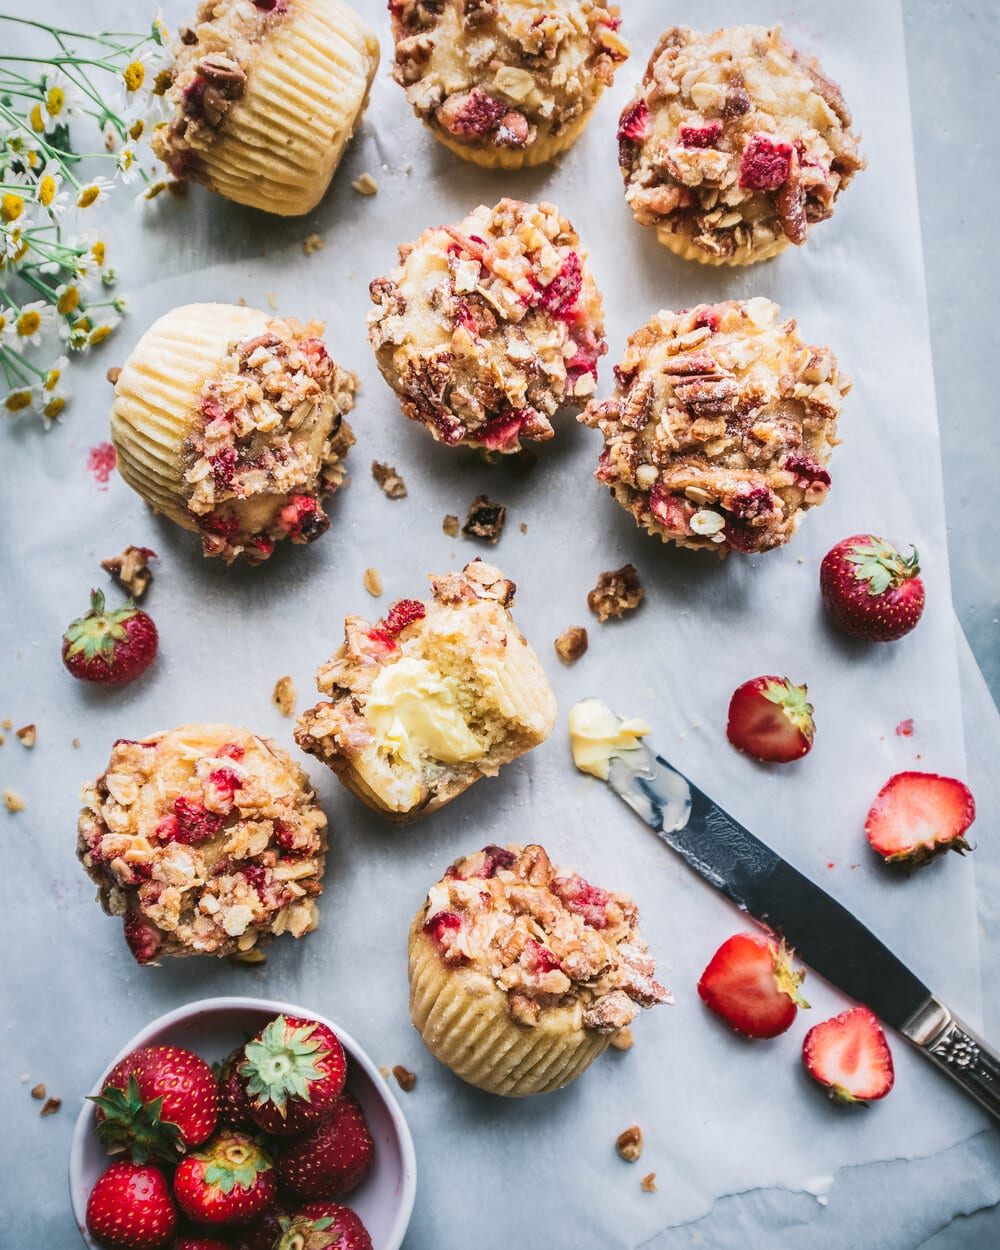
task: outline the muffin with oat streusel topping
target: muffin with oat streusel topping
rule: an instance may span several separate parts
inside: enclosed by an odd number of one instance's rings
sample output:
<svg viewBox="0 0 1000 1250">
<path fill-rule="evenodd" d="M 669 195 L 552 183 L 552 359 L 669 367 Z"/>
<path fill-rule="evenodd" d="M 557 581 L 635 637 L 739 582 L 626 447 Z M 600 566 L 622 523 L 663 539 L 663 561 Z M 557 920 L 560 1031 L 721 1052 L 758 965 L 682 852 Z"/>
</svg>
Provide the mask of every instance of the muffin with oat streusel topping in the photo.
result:
<svg viewBox="0 0 1000 1250">
<path fill-rule="evenodd" d="M 205 555 L 255 564 L 267 558 L 281 538 L 300 544 L 312 542 L 330 526 L 321 502 L 345 481 L 344 460 L 355 437 L 343 417 L 351 410 L 358 379 L 336 365 L 323 345 L 321 323 L 301 324 L 241 306 L 210 304 L 177 307 L 154 323 L 128 356 L 116 384 L 110 427 L 120 474 L 150 505 L 184 527 L 200 532 Z"/>
<path fill-rule="evenodd" d="M 280 215 L 300 215 L 311 211 L 323 196 L 366 105 L 379 57 L 378 39 L 361 19 L 343 0 L 202 0 L 193 24 L 182 27 L 166 94 L 174 115 L 153 133 L 153 149 L 177 178 L 198 182 L 231 200 Z"/>
<path fill-rule="evenodd" d="M 426 426 L 436 440 L 449 446 L 464 445 L 501 453 L 519 452 L 523 442 L 548 440 L 554 433 L 551 419 L 561 407 L 580 408 L 595 391 L 598 359 L 606 352 L 602 302 L 574 228 L 555 206 L 504 199 L 491 209 L 481 205 L 457 225 L 426 229 L 416 242 L 399 247 L 400 264 L 387 276 L 374 279 L 369 288 L 376 309 L 368 314 L 369 335 L 381 373 L 399 397 L 404 415 Z"/>
<path fill-rule="evenodd" d="M 125 941 L 140 965 L 168 956 L 201 954 L 246 956 L 283 932 L 299 937 L 315 928 L 326 847 L 326 821 L 303 770 L 272 741 L 227 725 L 189 725 L 140 740 L 117 740 L 104 774 L 83 788 L 77 855 L 99 889 L 98 897 L 107 914 L 123 917 Z"/>
<path fill-rule="evenodd" d="M 757 553 L 788 543 L 805 510 L 824 502 L 831 480 L 827 467 L 844 396 L 851 387 L 830 348 L 805 344 L 793 319 L 779 321 L 779 307 L 764 298 L 700 306 L 677 313 L 662 311 L 630 338 L 622 362 L 615 370 L 617 385 L 613 399 L 592 402 L 579 420 L 602 431 L 605 443 L 595 475 L 648 532 L 683 547 Z"/>
<path fill-rule="evenodd" d="M 295 736 L 299 745 L 328 765 L 363 802 L 393 820 L 408 820 L 435 811 L 484 776 L 495 776 L 502 766 L 546 740 L 555 724 L 556 708 L 553 693 L 539 661 L 509 614 L 516 587 L 497 569 L 476 559 L 460 572 L 432 578 L 433 596 L 429 601 L 398 600 L 378 624 L 350 616 L 345 623 L 345 643 L 317 673 L 318 689 L 330 698 L 300 716 Z"/>
<path fill-rule="evenodd" d="M 566 873 L 552 865 L 542 846 L 491 846 L 456 861 L 432 888 L 412 923 L 409 939 L 410 1015 L 430 1052 L 463 1080 L 498 1095 L 519 1096 L 548 1092 L 575 1080 L 643 1008 L 673 1001 L 669 992 L 655 980 L 655 965 L 638 930 L 638 910 L 630 897 L 594 886 L 576 873 Z"/>
<path fill-rule="evenodd" d="M 619 159 L 626 185 L 626 198 L 638 222 L 656 227 L 658 239 L 678 255 L 706 263 L 741 265 L 767 259 L 791 244 L 803 245 L 812 225 L 831 216 L 837 196 L 866 164 L 839 86 L 824 74 L 815 58 L 800 53 L 781 36 L 780 27 L 743 26 L 703 34 L 682 26 L 668 29 L 654 50 L 638 92 L 620 116 Z"/>
<path fill-rule="evenodd" d="M 393 78 L 405 89 L 409 103 L 441 142 L 458 155 L 481 166 L 510 169 L 546 163 L 571 146 L 584 129 L 604 89 L 612 84 L 616 67 L 628 57 L 629 49 L 618 33 L 620 22 L 618 6 L 591 0 L 389 0 L 396 50 Z"/>
</svg>

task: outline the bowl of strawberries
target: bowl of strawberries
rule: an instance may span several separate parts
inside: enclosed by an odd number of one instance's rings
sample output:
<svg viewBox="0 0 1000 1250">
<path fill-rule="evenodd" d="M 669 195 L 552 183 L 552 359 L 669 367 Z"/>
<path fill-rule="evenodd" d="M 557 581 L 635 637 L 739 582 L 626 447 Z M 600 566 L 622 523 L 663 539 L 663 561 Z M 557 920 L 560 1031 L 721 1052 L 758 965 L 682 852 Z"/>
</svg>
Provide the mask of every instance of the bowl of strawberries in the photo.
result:
<svg viewBox="0 0 1000 1250">
<path fill-rule="evenodd" d="M 70 1185 L 74 1214 L 86 1245 L 117 1250 L 398 1250 L 408 1225 L 415 1197 L 416 1169 L 412 1139 L 396 1099 L 370 1058 L 346 1032 L 327 1018 L 289 1003 L 238 997 L 203 999 L 155 1019 L 128 1043 L 103 1073 L 77 1120 L 70 1156 Z"/>
</svg>

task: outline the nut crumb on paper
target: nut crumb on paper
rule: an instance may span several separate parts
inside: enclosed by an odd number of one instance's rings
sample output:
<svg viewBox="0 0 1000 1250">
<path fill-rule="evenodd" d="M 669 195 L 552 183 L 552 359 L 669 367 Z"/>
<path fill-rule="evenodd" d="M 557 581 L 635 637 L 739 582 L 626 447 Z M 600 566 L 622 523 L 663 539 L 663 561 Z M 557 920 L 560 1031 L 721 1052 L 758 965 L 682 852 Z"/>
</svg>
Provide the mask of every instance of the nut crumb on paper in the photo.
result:
<svg viewBox="0 0 1000 1250">
<path fill-rule="evenodd" d="M 25 747 L 30 748 L 35 747 L 37 736 L 36 727 L 33 723 L 22 727 L 16 730 L 16 735 Z"/>
<path fill-rule="evenodd" d="M 646 1192 L 656 1192 L 657 1187 L 655 1182 L 656 1172 L 651 1172 L 642 1178 L 641 1183 L 642 1190 Z"/>
<path fill-rule="evenodd" d="M 526 521 L 525 522 L 520 523 L 520 532 L 523 534 L 527 534 L 528 528 Z"/>
<path fill-rule="evenodd" d="M 285 675 L 276 681 L 273 692 L 272 700 L 278 708 L 282 715 L 287 717 L 293 715 L 296 698 L 296 691 L 290 675 Z"/>
<path fill-rule="evenodd" d="M 371 467 L 372 474 L 375 480 L 387 497 L 393 499 L 404 498 L 407 494 L 407 490 L 403 480 L 394 467 L 374 460 Z"/>
<path fill-rule="evenodd" d="M 101 567 L 112 576 L 116 583 L 128 592 L 134 601 L 138 601 L 144 596 L 153 578 L 149 565 L 150 560 L 156 558 L 156 553 L 152 549 L 129 544 L 119 555 L 101 561 Z"/>
<path fill-rule="evenodd" d="M 476 498 L 471 506 L 465 523 L 462 528 L 462 532 L 466 537 L 475 538 L 494 544 L 498 541 L 504 528 L 506 511 L 504 506 L 490 501 L 487 496 L 481 495 Z"/>
<path fill-rule="evenodd" d="M 622 617 L 625 612 L 633 610 L 642 602 L 645 593 L 640 584 L 637 572 L 634 566 L 630 563 L 617 570 L 603 572 L 599 574 L 597 585 L 588 595 L 588 606 L 598 617 L 600 623 L 606 622 L 610 616 Z"/>
<path fill-rule="evenodd" d="M 277 296 L 275 292 L 267 292 L 267 301 L 270 308 L 276 311 L 278 306 L 277 300 Z"/>
<path fill-rule="evenodd" d="M 44 1100 L 46 1097 L 46 1087 L 44 1083 L 41 1083 L 34 1086 L 30 1091 L 31 1097 L 37 1100 Z"/>
<path fill-rule="evenodd" d="M 322 237 L 318 233 L 313 233 L 303 239 L 302 246 L 304 254 L 309 256 L 321 250 L 325 247 L 325 243 Z"/>
<path fill-rule="evenodd" d="M 459 517 L 449 514 L 444 517 L 442 528 L 444 533 L 448 536 L 454 538 L 458 536 L 459 532 Z"/>
<path fill-rule="evenodd" d="M 364 588 L 374 597 L 379 597 L 382 593 L 383 587 L 382 580 L 377 570 L 373 567 L 368 567 L 364 573 L 363 580 Z"/>
<path fill-rule="evenodd" d="M 378 1068 L 379 1073 L 387 1080 L 390 1074 L 390 1070 L 388 1067 L 383 1065 Z"/>
<path fill-rule="evenodd" d="M 14 792 L 5 788 L 2 792 L 4 802 L 9 813 L 15 813 L 24 811 L 26 806 L 24 800 Z"/>
<path fill-rule="evenodd" d="M 4 718 L 2 722 L 2 727 L 4 730 L 8 730 L 12 728 L 13 721 L 9 718 Z"/>
<path fill-rule="evenodd" d="M 378 190 L 378 184 L 373 176 L 368 172 L 364 172 L 360 177 L 352 182 L 352 188 L 361 195 L 370 196 L 377 194 Z"/>
<path fill-rule="evenodd" d="M 392 1074 L 400 1088 L 406 1092 L 412 1090 L 416 1082 L 416 1074 L 406 1068 L 402 1065 L 397 1064 L 392 1067 Z"/>
<path fill-rule="evenodd" d="M 72 741 L 72 746 L 75 750 L 80 748 L 80 739 L 75 737 Z"/>
<path fill-rule="evenodd" d="M 628 1027 L 624 1027 L 617 1032 L 611 1039 L 611 1047 L 622 1052 L 630 1050 L 634 1044 L 634 1035 L 632 1029 Z"/>
<path fill-rule="evenodd" d="M 49 1097 L 42 1106 L 39 1113 L 42 1117 L 54 1114 L 61 1108 L 62 1102 L 61 1098 Z"/>
<path fill-rule="evenodd" d="M 640 1127 L 636 1124 L 629 1127 L 618 1136 L 615 1143 L 617 1152 L 622 1159 L 628 1162 L 636 1162 L 641 1155 L 643 1146 L 643 1135 Z"/>
<path fill-rule="evenodd" d="M 562 633 L 555 641 L 555 650 L 560 660 L 567 665 L 574 663 L 584 655 L 588 647 L 588 636 L 586 628 L 579 626 L 572 626 Z"/>
<path fill-rule="evenodd" d="M 109 383 L 116 386 L 122 371 L 121 367 L 110 367 L 106 373 L 106 378 Z"/>
</svg>

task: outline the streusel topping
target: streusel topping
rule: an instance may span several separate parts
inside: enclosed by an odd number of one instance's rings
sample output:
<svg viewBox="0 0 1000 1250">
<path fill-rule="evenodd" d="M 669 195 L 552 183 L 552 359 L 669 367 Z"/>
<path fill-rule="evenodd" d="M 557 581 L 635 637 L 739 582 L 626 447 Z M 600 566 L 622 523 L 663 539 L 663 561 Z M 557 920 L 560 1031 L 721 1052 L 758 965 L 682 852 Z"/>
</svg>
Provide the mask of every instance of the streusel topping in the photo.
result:
<svg viewBox="0 0 1000 1250">
<path fill-rule="evenodd" d="M 539 845 L 501 847 L 493 845 L 455 862 L 428 892 L 422 927 L 448 966 L 468 968 L 487 977 L 506 994 L 511 1015 L 517 1022 L 534 1027 L 547 1007 L 578 1005 L 582 1026 L 605 1034 L 629 1026 L 640 1008 L 673 1001 L 669 992 L 655 980 L 655 965 L 638 930 L 638 910 L 629 896 L 595 887 L 577 874 L 562 874 Z"/>
<path fill-rule="evenodd" d="M 812 58 L 799 52 L 781 37 L 780 27 L 743 26 L 706 34 L 675 26 L 662 35 L 636 96 L 622 113 L 619 130 L 620 163 L 626 183 L 626 198 L 640 224 L 658 226 L 683 237 L 712 257 L 737 260 L 772 251 L 775 240 L 803 244 L 810 226 L 832 215 L 837 195 L 865 165 L 841 91 Z"/>
<path fill-rule="evenodd" d="M 482 205 L 458 225 L 427 229 L 415 243 L 399 247 L 400 265 L 388 275 L 371 282 L 370 293 L 376 309 L 369 314 L 369 335 L 381 372 L 400 397 L 404 415 L 425 425 L 438 441 L 509 453 L 521 450 L 521 440 L 546 440 L 554 435 L 550 419 L 561 406 L 580 407 L 595 390 L 598 358 L 606 352 L 602 303 L 572 225 L 554 206 L 504 199 L 492 209 Z"/>
<path fill-rule="evenodd" d="M 779 321 L 779 307 L 764 298 L 700 306 L 677 313 L 662 311 L 630 338 L 622 362 L 615 370 L 617 385 L 614 399 L 592 402 L 579 420 L 600 430 L 606 443 L 595 474 L 645 529 L 683 547 L 760 552 L 789 541 L 804 510 L 824 502 L 831 480 L 827 465 L 843 400 L 851 385 L 830 348 L 805 344 L 793 319 Z"/>
<path fill-rule="evenodd" d="M 248 951 L 261 941 L 288 931 L 297 938 L 315 927 L 326 845 L 326 821 L 303 770 L 278 746 L 245 730 L 223 725 L 196 725 L 154 735 L 142 741 L 117 740 L 106 772 L 83 788 L 77 854 L 99 889 L 99 898 L 107 913 L 124 917 L 126 939 L 138 961 L 146 964 L 161 955 L 204 953 L 220 955 Z"/>
<path fill-rule="evenodd" d="M 346 477 L 343 461 L 355 439 L 343 416 L 352 409 L 358 379 L 332 361 L 320 336 L 324 326 L 313 321 L 304 327 L 295 321 L 274 318 L 263 333 L 231 344 L 215 375 L 205 381 L 199 399 L 199 424 L 185 445 L 188 514 L 201 531 L 205 553 L 257 563 L 270 555 L 278 539 L 286 537 L 297 543 L 310 543 L 330 526 L 320 501 L 338 488 Z"/>
<path fill-rule="evenodd" d="M 597 102 L 602 90 L 612 83 L 616 66 L 628 57 L 628 47 L 617 33 L 620 25 L 618 5 L 607 6 L 594 0 L 521 0 L 517 3 L 499 3 L 495 0 L 389 0 L 397 52 L 392 76 L 402 85 L 417 115 L 461 144 L 521 149 L 530 146 L 540 137 L 556 137 Z"/>
</svg>

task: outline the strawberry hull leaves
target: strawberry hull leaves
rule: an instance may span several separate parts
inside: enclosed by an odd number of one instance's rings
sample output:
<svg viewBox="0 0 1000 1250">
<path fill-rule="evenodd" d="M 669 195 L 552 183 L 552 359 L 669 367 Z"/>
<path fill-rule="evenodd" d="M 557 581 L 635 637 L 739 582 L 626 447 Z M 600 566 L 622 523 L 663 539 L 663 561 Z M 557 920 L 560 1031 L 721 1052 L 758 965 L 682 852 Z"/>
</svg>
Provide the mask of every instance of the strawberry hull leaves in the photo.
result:
<svg viewBox="0 0 1000 1250">
<path fill-rule="evenodd" d="M 255 1139 L 240 1133 L 224 1130 L 208 1145 L 184 1158 L 178 1166 L 174 1178 L 174 1194 L 183 1212 L 197 1223 L 213 1227 L 247 1224 L 257 1218 L 274 1204 L 277 1190 L 276 1178 L 270 1156 Z"/>
<path fill-rule="evenodd" d="M 348 1207 L 329 1202 L 315 1202 L 299 1209 L 291 1219 L 281 1220 L 282 1236 L 273 1250 L 372 1250 L 372 1242 L 367 1230 L 355 1212 Z"/>
<path fill-rule="evenodd" d="M 346 1061 L 342 1047 L 332 1031 L 315 1020 L 278 1016 L 246 1044 L 239 1072 L 248 1098 L 250 1114 L 255 1124 L 267 1133 L 277 1136 L 290 1136 L 304 1132 L 324 1118 L 342 1092 L 346 1075 Z"/>
</svg>

